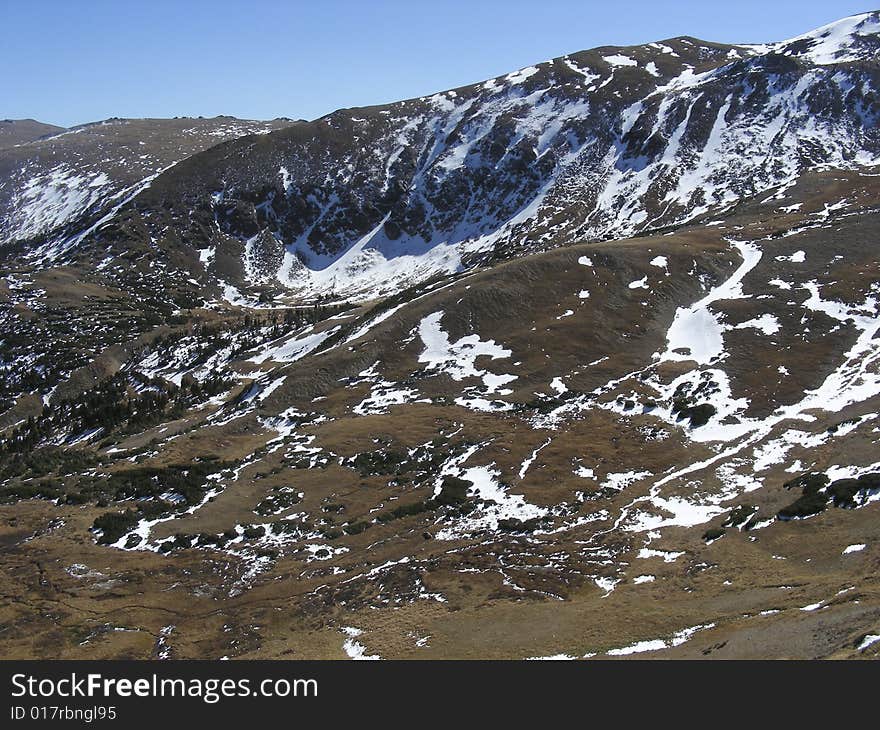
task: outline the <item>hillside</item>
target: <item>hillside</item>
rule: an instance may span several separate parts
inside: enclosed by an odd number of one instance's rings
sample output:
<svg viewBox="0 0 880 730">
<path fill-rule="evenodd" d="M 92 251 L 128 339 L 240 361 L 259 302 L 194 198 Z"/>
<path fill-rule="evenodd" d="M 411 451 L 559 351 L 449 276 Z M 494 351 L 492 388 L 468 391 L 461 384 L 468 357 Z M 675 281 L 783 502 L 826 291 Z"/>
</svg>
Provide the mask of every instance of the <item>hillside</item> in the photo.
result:
<svg viewBox="0 0 880 730">
<path fill-rule="evenodd" d="M 148 166 L 113 168 L 119 198 L 98 200 L 32 238 L 6 233 L 0 300 L 0 519 L 2 656 L 90 658 L 870 658 L 879 648 L 880 373 L 878 236 L 878 14 L 870 12 L 777 44 L 724 46 L 691 38 L 581 52 L 460 89 L 380 107 L 347 110 L 207 145 L 214 119 L 185 150 L 178 119 Z M 56 146 L 46 170 L 71 158 L 82 176 L 100 174 L 88 129 L 77 154 Z M 112 132 L 118 151 L 161 124 L 151 121 Z M 21 199 L 17 171 L 0 178 Z M 24 169 L 1 149 L 0 170 Z"/>
<path fill-rule="evenodd" d="M 64 128 L 49 124 L 42 123 L 32 119 L 26 119 L 16 120 L 6 119 L 0 121 L 0 150 L 32 142 L 42 137 L 48 136 L 62 132 Z"/>
<path fill-rule="evenodd" d="M 224 117 L 209 119 L 184 117 L 171 120 L 145 119 L 110 119 L 65 130 L 26 119 L 0 124 L 0 244 L 22 242 L 41 251 L 40 243 L 52 241 L 57 245 L 71 245 L 71 240 L 79 240 L 99 221 L 143 190 L 156 175 L 188 157 L 222 142 L 245 135 L 262 134 L 289 126 L 290 120 L 260 122 Z"/>
</svg>

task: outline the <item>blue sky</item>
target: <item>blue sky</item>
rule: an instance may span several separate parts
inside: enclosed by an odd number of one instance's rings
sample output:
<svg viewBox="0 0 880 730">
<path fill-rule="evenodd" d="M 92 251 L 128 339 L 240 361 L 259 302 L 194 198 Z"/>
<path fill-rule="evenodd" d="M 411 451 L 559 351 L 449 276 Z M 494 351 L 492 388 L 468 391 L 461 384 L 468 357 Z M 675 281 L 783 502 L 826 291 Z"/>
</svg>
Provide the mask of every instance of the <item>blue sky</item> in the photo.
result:
<svg viewBox="0 0 880 730">
<path fill-rule="evenodd" d="M 731 0 L 723 3 L 689 0 L 674 2 L 619 0 L 599 2 L 564 0 L 471 0 L 467 1 L 329 0 L 309 2 L 270 0 L 0 0 L 0 118 L 33 118 L 65 126 L 117 116 L 130 117 L 210 116 L 226 114 L 249 118 L 314 118 L 341 107 L 375 104 L 426 94 L 488 78 L 546 59 L 595 46 L 636 44 L 678 35 L 689 35 L 722 42 L 761 42 L 789 38 L 835 19 L 871 8 L 845 1 Z"/>
</svg>

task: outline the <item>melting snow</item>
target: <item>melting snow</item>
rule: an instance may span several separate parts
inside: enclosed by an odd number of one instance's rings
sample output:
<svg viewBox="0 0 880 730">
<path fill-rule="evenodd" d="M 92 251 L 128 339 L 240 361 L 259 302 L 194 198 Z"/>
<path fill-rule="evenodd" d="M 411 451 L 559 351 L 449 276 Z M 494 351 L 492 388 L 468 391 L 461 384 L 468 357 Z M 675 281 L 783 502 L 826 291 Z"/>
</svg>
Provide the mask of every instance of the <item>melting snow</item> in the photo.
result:
<svg viewBox="0 0 880 730">
<path fill-rule="evenodd" d="M 805 262 L 805 253 L 802 249 L 792 254 L 787 256 L 777 256 L 776 259 L 778 261 L 787 261 L 795 263 L 801 263 Z"/>
<path fill-rule="evenodd" d="M 608 650 L 607 655 L 612 656 L 621 656 L 633 654 L 660 650 L 675 647 L 685 643 L 697 632 L 710 629 L 714 627 L 715 623 L 709 623 L 684 629 L 675 633 L 669 640 L 657 639 L 637 642 L 629 646 L 618 649 Z"/>
<path fill-rule="evenodd" d="M 491 359 L 504 359 L 511 356 L 511 350 L 503 348 L 493 340 L 482 341 L 477 334 L 462 337 L 454 343 L 450 343 L 448 334 L 441 328 L 440 323 L 444 313 L 440 310 L 423 318 L 417 330 L 425 347 L 419 358 L 419 362 L 425 363 L 425 370 L 438 370 L 446 373 L 456 381 L 469 377 L 481 378 L 487 393 L 494 393 L 501 386 L 518 378 L 514 375 L 497 375 L 476 367 L 475 362 L 478 357 L 485 356 Z"/>
<path fill-rule="evenodd" d="M 781 326 L 777 318 L 771 314 L 764 314 L 759 317 L 736 325 L 735 329 L 743 329 L 752 328 L 757 329 L 766 335 L 773 335 L 781 330 Z"/>
<path fill-rule="evenodd" d="M 463 468 L 459 466 L 477 451 L 478 446 L 474 446 L 453 460 L 442 469 L 435 488 L 435 496 L 440 493 L 443 474 L 454 474 L 472 483 L 469 493 L 485 502 L 478 508 L 436 534 L 437 539 L 450 540 L 483 530 L 497 530 L 499 520 L 514 519 L 525 521 L 545 516 L 549 510 L 528 503 L 523 495 L 510 494 L 499 479 L 501 472 L 492 465 Z"/>
<path fill-rule="evenodd" d="M 647 559 L 654 557 L 660 557 L 667 563 L 675 562 L 678 558 L 685 554 L 684 552 L 668 551 L 657 550 L 648 548 L 641 548 L 636 558 Z"/>
<path fill-rule="evenodd" d="M 723 353 L 723 327 L 717 315 L 710 311 L 709 306 L 716 301 L 731 299 L 744 298 L 741 283 L 746 274 L 756 266 L 761 257 L 761 251 L 752 244 L 734 241 L 734 245 L 744 260 L 731 277 L 713 289 L 703 298 L 691 306 L 678 309 L 667 333 L 667 351 L 660 356 L 660 361 L 680 361 L 693 360 L 700 364 L 707 364 Z"/>
<path fill-rule="evenodd" d="M 602 485 L 603 488 L 608 488 L 620 491 L 624 489 L 631 484 L 646 478 L 653 474 L 648 471 L 631 471 L 620 473 L 609 473 L 606 477 Z"/>
<path fill-rule="evenodd" d="M 342 632 L 348 637 L 343 644 L 343 649 L 349 657 L 354 660 L 378 660 L 382 658 L 377 655 L 367 655 L 365 647 L 354 639 L 364 634 L 362 630 L 352 627 L 343 627 Z"/>
<path fill-rule="evenodd" d="M 543 444 L 534 449 L 530 456 L 522 464 L 519 473 L 519 478 L 523 479 L 526 473 L 536 458 L 538 453 L 544 448 L 551 443 L 551 439 L 549 437 Z"/>
<path fill-rule="evenodd" d="M 637 66 L 638 64 L 636 60 L 624 55 L 616 54 L 609 56 L 603 57 L 603 60 L 613 67 L 628 66 Z"/>
<path fill-rule="evenodd" d="M 867 547 L 866 544 L 853 544 L 848 546 L 843 550 L 842 554 L 844 555 L 863 551 Z"/>
<path fill-rule="evenodd" d="M 272 344 L 266 347 L 258 354 L 248 360 L 258 365 L 270 360 L 277 362 L 294 362 L 316 350 L 326 340 L 338 331 L 339 327 L 318 333 L 304 334 L 310 330 L 301 332 L 278 343 Z"/>
</svg>

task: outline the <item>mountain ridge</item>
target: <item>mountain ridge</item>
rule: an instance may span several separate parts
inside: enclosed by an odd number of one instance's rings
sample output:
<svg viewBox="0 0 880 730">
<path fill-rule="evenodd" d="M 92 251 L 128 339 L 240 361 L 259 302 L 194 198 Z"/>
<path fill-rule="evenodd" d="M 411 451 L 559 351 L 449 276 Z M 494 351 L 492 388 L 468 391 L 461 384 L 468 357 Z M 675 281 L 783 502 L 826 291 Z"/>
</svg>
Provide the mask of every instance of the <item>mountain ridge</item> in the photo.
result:
<svg viewBox="0 0 880 730">
<path fill-rule="evenodd" d="M 687 39 L 675 49 L 661 42 L 639 47 L 644 58 L 632 59 L 619 48 L 605 47 L 566 56 L 458 89 L 392 104 L 337 111 L 290 131 L 218 146 L 166 172 L 142 194 L 141 207 L 210 207 L 210 215 L 188 233 L 197 249 L 237 248 L 242 267 L 224 284 L 243 290 L 271 283 L 276 293 L 368 297 L 416 282 L 424 274 L 451 272 L 504 249 L 534 251 L 544 244 L 635 233 L 644 228 L 670 226 L 786 182 L 811 165 L 875 160 L 878 146 L 869 121 L 877 112 L 872 91 L 862 101 L 842 102 L 843 95 L 860 94 L 856 80 L 845 90 L 827 65 L 813 63 L 809 50 L 798 50 L 805 37 L 757 48 L 714 44 L 696 47 Z M 764 128 L 771 156 L 743 163 L 756 141 L 734 133 L 737 122 L 753 133 Z M 720 118 L 721 161 L 712 168 L 688 168 L 695 156 L 708 160 L 712 126 Z M 848 71 L 873 87 L 874 61 L 850 61 Z M 778 81 L 780 88 L 750 88 L 749 77 L 756 73 Z M 822 119 L 829 129 L 809 128 L 807 141 L 793 133 L 808 119 Z M 691 191 L 711 180 L 716 198 L 700 202 Z M 877 14 L 865 14 L 860 22 L 874 29 Z M 760 116 L 762 106 L 771 103 L 779 114 Z M 205 233 L 214 218 L 222 229 L 216 234 Z M 334 276 L 320 273 L 341 258 Z M 862 105 L 868 118 L 847 113 Z M 776 138 L 774 124 L 791 133 Z M 170 200 L 160 200 L 156 192 L 164 187 Z M 737 174 L 723 175 L 739 161 Z M 853 44 L 841 40 L 841 53 Z"/>
</svg>

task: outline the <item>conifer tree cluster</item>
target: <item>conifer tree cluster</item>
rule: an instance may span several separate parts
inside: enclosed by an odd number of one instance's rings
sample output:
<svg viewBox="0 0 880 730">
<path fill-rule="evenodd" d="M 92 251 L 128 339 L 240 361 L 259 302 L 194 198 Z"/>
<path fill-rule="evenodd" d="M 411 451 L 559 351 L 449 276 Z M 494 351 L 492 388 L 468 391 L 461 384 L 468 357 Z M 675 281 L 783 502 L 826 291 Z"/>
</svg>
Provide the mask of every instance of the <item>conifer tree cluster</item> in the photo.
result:
<svg viewBox="0 0 880 730">
<path fill-rule="evenodd" d="M 182 417 L 188 407 L 222 392 L 230 387 L 231 380 L 214 371 L 201 381 L 194 378 L 184 378 L 179 386 L 160 378 L 147 378 L 139 374 L 121 371 L 76 397 L 58 399 L 45 406 L 40 416 L 30 416 L 26 422 L 11 430 L 0 442 L 0 455 L 28 451 L 52 441 L 57 443 L 101 428 L 104 435 L 113 431 L 136 432 L 160 422 Z"/>
</svg>

